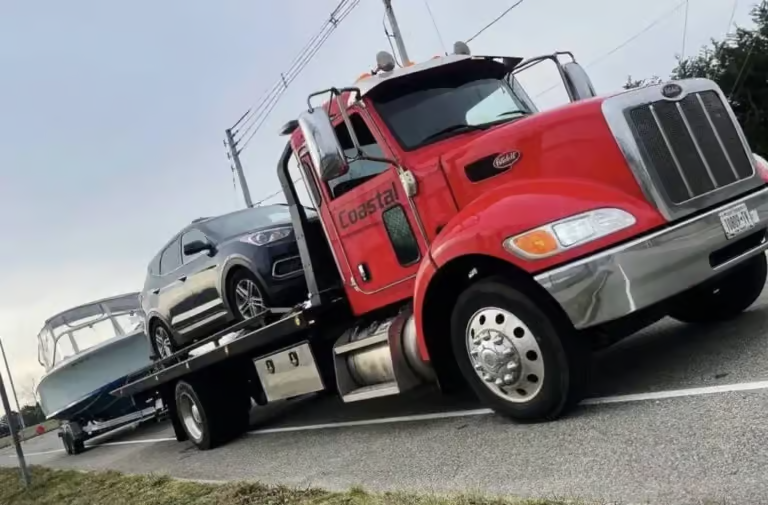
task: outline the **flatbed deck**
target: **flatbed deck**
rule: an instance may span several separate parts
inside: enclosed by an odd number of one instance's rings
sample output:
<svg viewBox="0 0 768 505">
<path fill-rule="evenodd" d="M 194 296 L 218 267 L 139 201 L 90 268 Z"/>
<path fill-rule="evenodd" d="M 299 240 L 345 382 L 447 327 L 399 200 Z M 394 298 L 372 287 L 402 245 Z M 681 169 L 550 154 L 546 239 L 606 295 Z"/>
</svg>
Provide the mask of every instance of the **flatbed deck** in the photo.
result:
<svg viewBox="0 0 768 505">
<path fill-rule="evenodd" d="M 339 305 L 336 301 L 324 306 L 314 307 L 292 311 L 288 309 L 277 309 L 273 312 L 282 311 L 280 319 L 270 324 L 239 336 L 223 345 L 218 345 L 218 341 L 226 335 L 252 325 L 253 321 L 247 320 L 198 342 L 194 345 L 155 363 L 151 366 L 134 374 L 129 382 L 110 393 L 118 397 L 128 397 L 154 390 L 166 384 L 238 356 L 248 356 L 262 351 L 267 352 L 294 341 L 298 333 L 313 327 L 317 315 Z M 189 356 L 191 352 L 211 343 L 217 343 L 216 347 L 206 352 L 197 355 Z"/>
</svg>

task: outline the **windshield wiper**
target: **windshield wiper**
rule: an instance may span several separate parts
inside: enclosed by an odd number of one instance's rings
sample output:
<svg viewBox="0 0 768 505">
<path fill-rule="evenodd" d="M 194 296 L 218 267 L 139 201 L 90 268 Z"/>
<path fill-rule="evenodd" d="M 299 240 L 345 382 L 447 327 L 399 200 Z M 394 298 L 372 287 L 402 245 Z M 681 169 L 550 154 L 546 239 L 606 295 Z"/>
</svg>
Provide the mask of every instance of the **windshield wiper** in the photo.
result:
<svg viewBox="0 0 768 505">
<path fill-rule="evenodd" d="M 497 118 L 513 115 L 525 116 L 530 114 L 529 112 L 522 110 L 509 110 L 511 111 L 506 111 L 501 113 L 497 115 Z"/>
<path fill-rule="evenodd" d="M 431 140 L 434 140 L 450 133 L 458 133 L 463 132 L 484 130 L 485 128 L 476 125 L 464 124 L 455 124 L 446 127 L 424 138 L 420 143 L 423 144 Z"/>
</svg>

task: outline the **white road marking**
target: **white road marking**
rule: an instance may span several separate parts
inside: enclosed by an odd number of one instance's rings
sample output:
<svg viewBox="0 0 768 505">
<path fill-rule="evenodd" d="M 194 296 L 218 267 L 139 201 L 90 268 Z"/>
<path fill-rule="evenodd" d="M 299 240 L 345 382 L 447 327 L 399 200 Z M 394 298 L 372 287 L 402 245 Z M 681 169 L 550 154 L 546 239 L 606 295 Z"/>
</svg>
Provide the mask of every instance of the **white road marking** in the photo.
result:
<svg viewBox="0 0 768 505">
<path fill-rule="evenodd" d="M 413 415 L 353 421 L 322 424 L 267 429 L 250 431 L 247 435 L 257 435 L 303 431 L 309 431 L 323 429 L 360 426 L 396 423 L 462 417 L 493 414 L 493 410 L 485 409 L 464 410 Z"/>
<path fill-rule="evenodd" d="M 144 439 L 121 441 L 114 442 L 98 443 L 93 445 L 94 447 L 111 446 L 131 445 L 140 444 L 146 444 L 167 442 L 176 441 L 176 437 L 171 437 L 167 438 Z"/>
<path fill-rule="evenodd" d="M 581 402 L 582 405 L 594 405 L 655 400 L 722 393 L 768 389 L 768 381 L 756 381 L 758 382 L 741 383 L 674 390 L 645 393 L 631 394 L 587 399 Z"/>
<path fill-rule="evenodd" d="M 611 396 L 587 399 L 581 402 L 581 405 L 594 405 L 648 401 L 720 393 L 768 389 L 768 381 L 757 381 L 759 382 L 742 383 L 675 390 L 645 393 Z M 474 409 L 394 417 L 345 422 L 275 428 L 251 431 L 247 435 L 258 435 L 350 427 L 442 419 L 494 414 L 491 409 Z"/>
<path fill-rule="evenodd" d="M 246 435 L 255 436 L 262 435 L 338 428 L 388 424 L 488 415 L 493 414 L 492 410 L 486 408 L 452 411 L 391 417 L 354 421 L 274 428 L 250 431 Z M 580 405 L 599 405 L 619 403 L 627 403 L 668 399 L 722 393 L 742 392 L 768 389 L 768 381 L 751 382 L 663 391 L 592 398 L 582 401 Z M 92 447 L 152 444 L 177 441 L 175 437 L 166 438 L 141 439 L 94 444 Z M 25 453 L 29 457 L 63 453 L 63 449 L 48 451 Z M 3 456 L 7 458 L 16 458 L 15 454 Z"/>
</svg>

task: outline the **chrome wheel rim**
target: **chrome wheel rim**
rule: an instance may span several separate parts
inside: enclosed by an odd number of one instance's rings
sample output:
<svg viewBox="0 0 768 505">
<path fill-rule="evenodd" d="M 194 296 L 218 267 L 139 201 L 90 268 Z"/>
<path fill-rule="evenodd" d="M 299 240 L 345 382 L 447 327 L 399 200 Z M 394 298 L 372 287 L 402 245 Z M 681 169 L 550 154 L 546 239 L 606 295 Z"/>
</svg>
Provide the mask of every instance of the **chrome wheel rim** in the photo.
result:
<svg viewBox="0 0 768 505">
<path fill-rule="evenodd" d="M 240 315 L 245 319 L 250 319 L 258 316 L 262 314 L 266 311 L 266 307 L 264 303 L 263 297 L 257 285 L 253 280 L 246 278 L 239 281 L 235 287 L 235 304 Z"/>
<path fill-rule="evenodd" d="M 466 346 L 472 367 L 485 386 L 500 398 L 513 403 L 525 403 L 535 398 L 541 390 L 545 374 L 545 365 L 540 347 L 532 332 L 523 321 L 509 311 L 493 307 L 487 307 L 476 312 L 470 319 L 466 329 Z"/>
<path fill-rule="evenodd" d="M 163 326 L 156 326 L 154 333 L 154 338 L 157 350 L 161 357 L 162 358 L 166 358 L 172 355 L 173 351 L 169 334 Z"/>
<path fill-rule="evenodd" d="M 188 393 L 181 393 L 178 404 L 179 412 L 183 423 L 188 434 L 194 441 L 199 442 L 203 436 L 203 427 L 202 418 L 200 414 L 199 408 L 193 398 Z"/>
</svg>

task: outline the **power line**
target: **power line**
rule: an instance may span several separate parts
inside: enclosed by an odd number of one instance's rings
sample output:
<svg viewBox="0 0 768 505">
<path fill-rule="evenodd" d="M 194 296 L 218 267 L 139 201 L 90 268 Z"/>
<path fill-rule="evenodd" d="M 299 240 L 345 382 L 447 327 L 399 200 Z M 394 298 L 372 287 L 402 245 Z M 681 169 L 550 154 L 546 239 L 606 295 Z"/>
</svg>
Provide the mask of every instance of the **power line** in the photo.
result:
<svg viewBox="0 0 768 505">
<path fill-rule="evenodd" d="M 386 12 L 383 16 L 382 23 L 383 29 L 388 42 L 391 49 L 391 54 L 392 54 L 396 64 L 402 68 L 402 64 L 397 60 L 398 56 L 396 51 L 392 42 L 393 35 L 389 33 L 386 25 L 387 15 Z"/>
<path fill-rule="evenodd" d="M 689 0 L 686 0 L 685 5 L 685 11 L 683 31 L 682 38 L 682 46 L 680 58 L 683 59 L 685 56 L 686 40 L 689 15 Z"/>
<path fill-rule="evenodd" d="M 729 101 L 732 99 L 738 88 L 739 92 L 743 82 L 740 82 L 745 70 L 748 65 L 750 58 L 757 41 L 761 36 L 759 30 L 755 30 L 751 43 L 743 64 L 740 70 L 734 83 L 733 87 L 729 96 Z M 760 7 L 761 10 L 765 8 L 767 0 L 762 0 Z"/>
<path fill-rule="evenodd" d="M 439 29 L 432 11 L 428 0 L 423 0 L 425 6 L 431 19 L 434 28 L 437 35 L 443 51 L 447 54 L 447 50 L 443 39 L 441 33 Z"/>
<path fill-rule="evenodd" d="M 256 202 L 255 202 L 254 206 L 258 206 L 274 197 L 279 195 L 283 191 L 282 188 L 281 189 Z M 303 180 L 303 177 L 298 177 L 298 178 L 292 181 L 294 185 L 295 184 L 299 181 Z"/>
<path fill-rule="evenodd" d="M 496 18 L 471 37 L 464 42 L 468 43 L 473 40 L 504 17 L 515 8 L 521 4 L 525 0 L 519 0 L 504 11 Z"/>
<path fill-rule="evenodd" d="M 738 0 L 734 0 L 733 5 L 726 32 L 726 38 L 730 31 L 734 20 L 737 9 L 738 4 Z"/>
<path fill-rule="evenodd" d="M 622 49 L 645 33 L 676 12 L 686 4 L 688 0 L 683 0 L 674 7 L 652 22 L 644 28 L 623 42 L 607 52 L 586 64 L 585 69 L 602 61 Z M 559 83 L 546 89 L 533 98 L 537 98 L 558 87 Z"/>
<path fill-rule="evenodd" d="M 237 144 L 245 139 L 239 150 L 243 150 L 259 130 L 287 88 L 302 71 L 322 46 L 343 19 L 347 17 L 361 0 L 342 0 L 332 12 L 328 19 L 320 29 L 294 58 L 287 70 L 281 74 L 277 81 L 262 98 L 258 104 L 250 109 L 251 113 L 241 126 L 240 130 L 233 132 L 238 135 Z"/>
<path fill-rule="evenodd" d="M 329 22 L 333 22 L 334 17 L 347 0 L 341 0 L 335 9 L 330 13 L 328 20 L 325 21 L 319 30 L 319 32 L 314 35 L 296 55 L 289 65 L 289 71 L 296 63 L 317 40 L 328 26 Z M 274 92 L 274 91 L 282 82 L 282 74 L 281 78 L 261 97 L 257 103 L 248 110 L 245 115 L 247 115 L 252 111 L 255 106 L 257 111 L 262 106 L 267 96 Z M 237 125 L 237 123 L 231 127 L 234 129 Z"/>
</svg>

